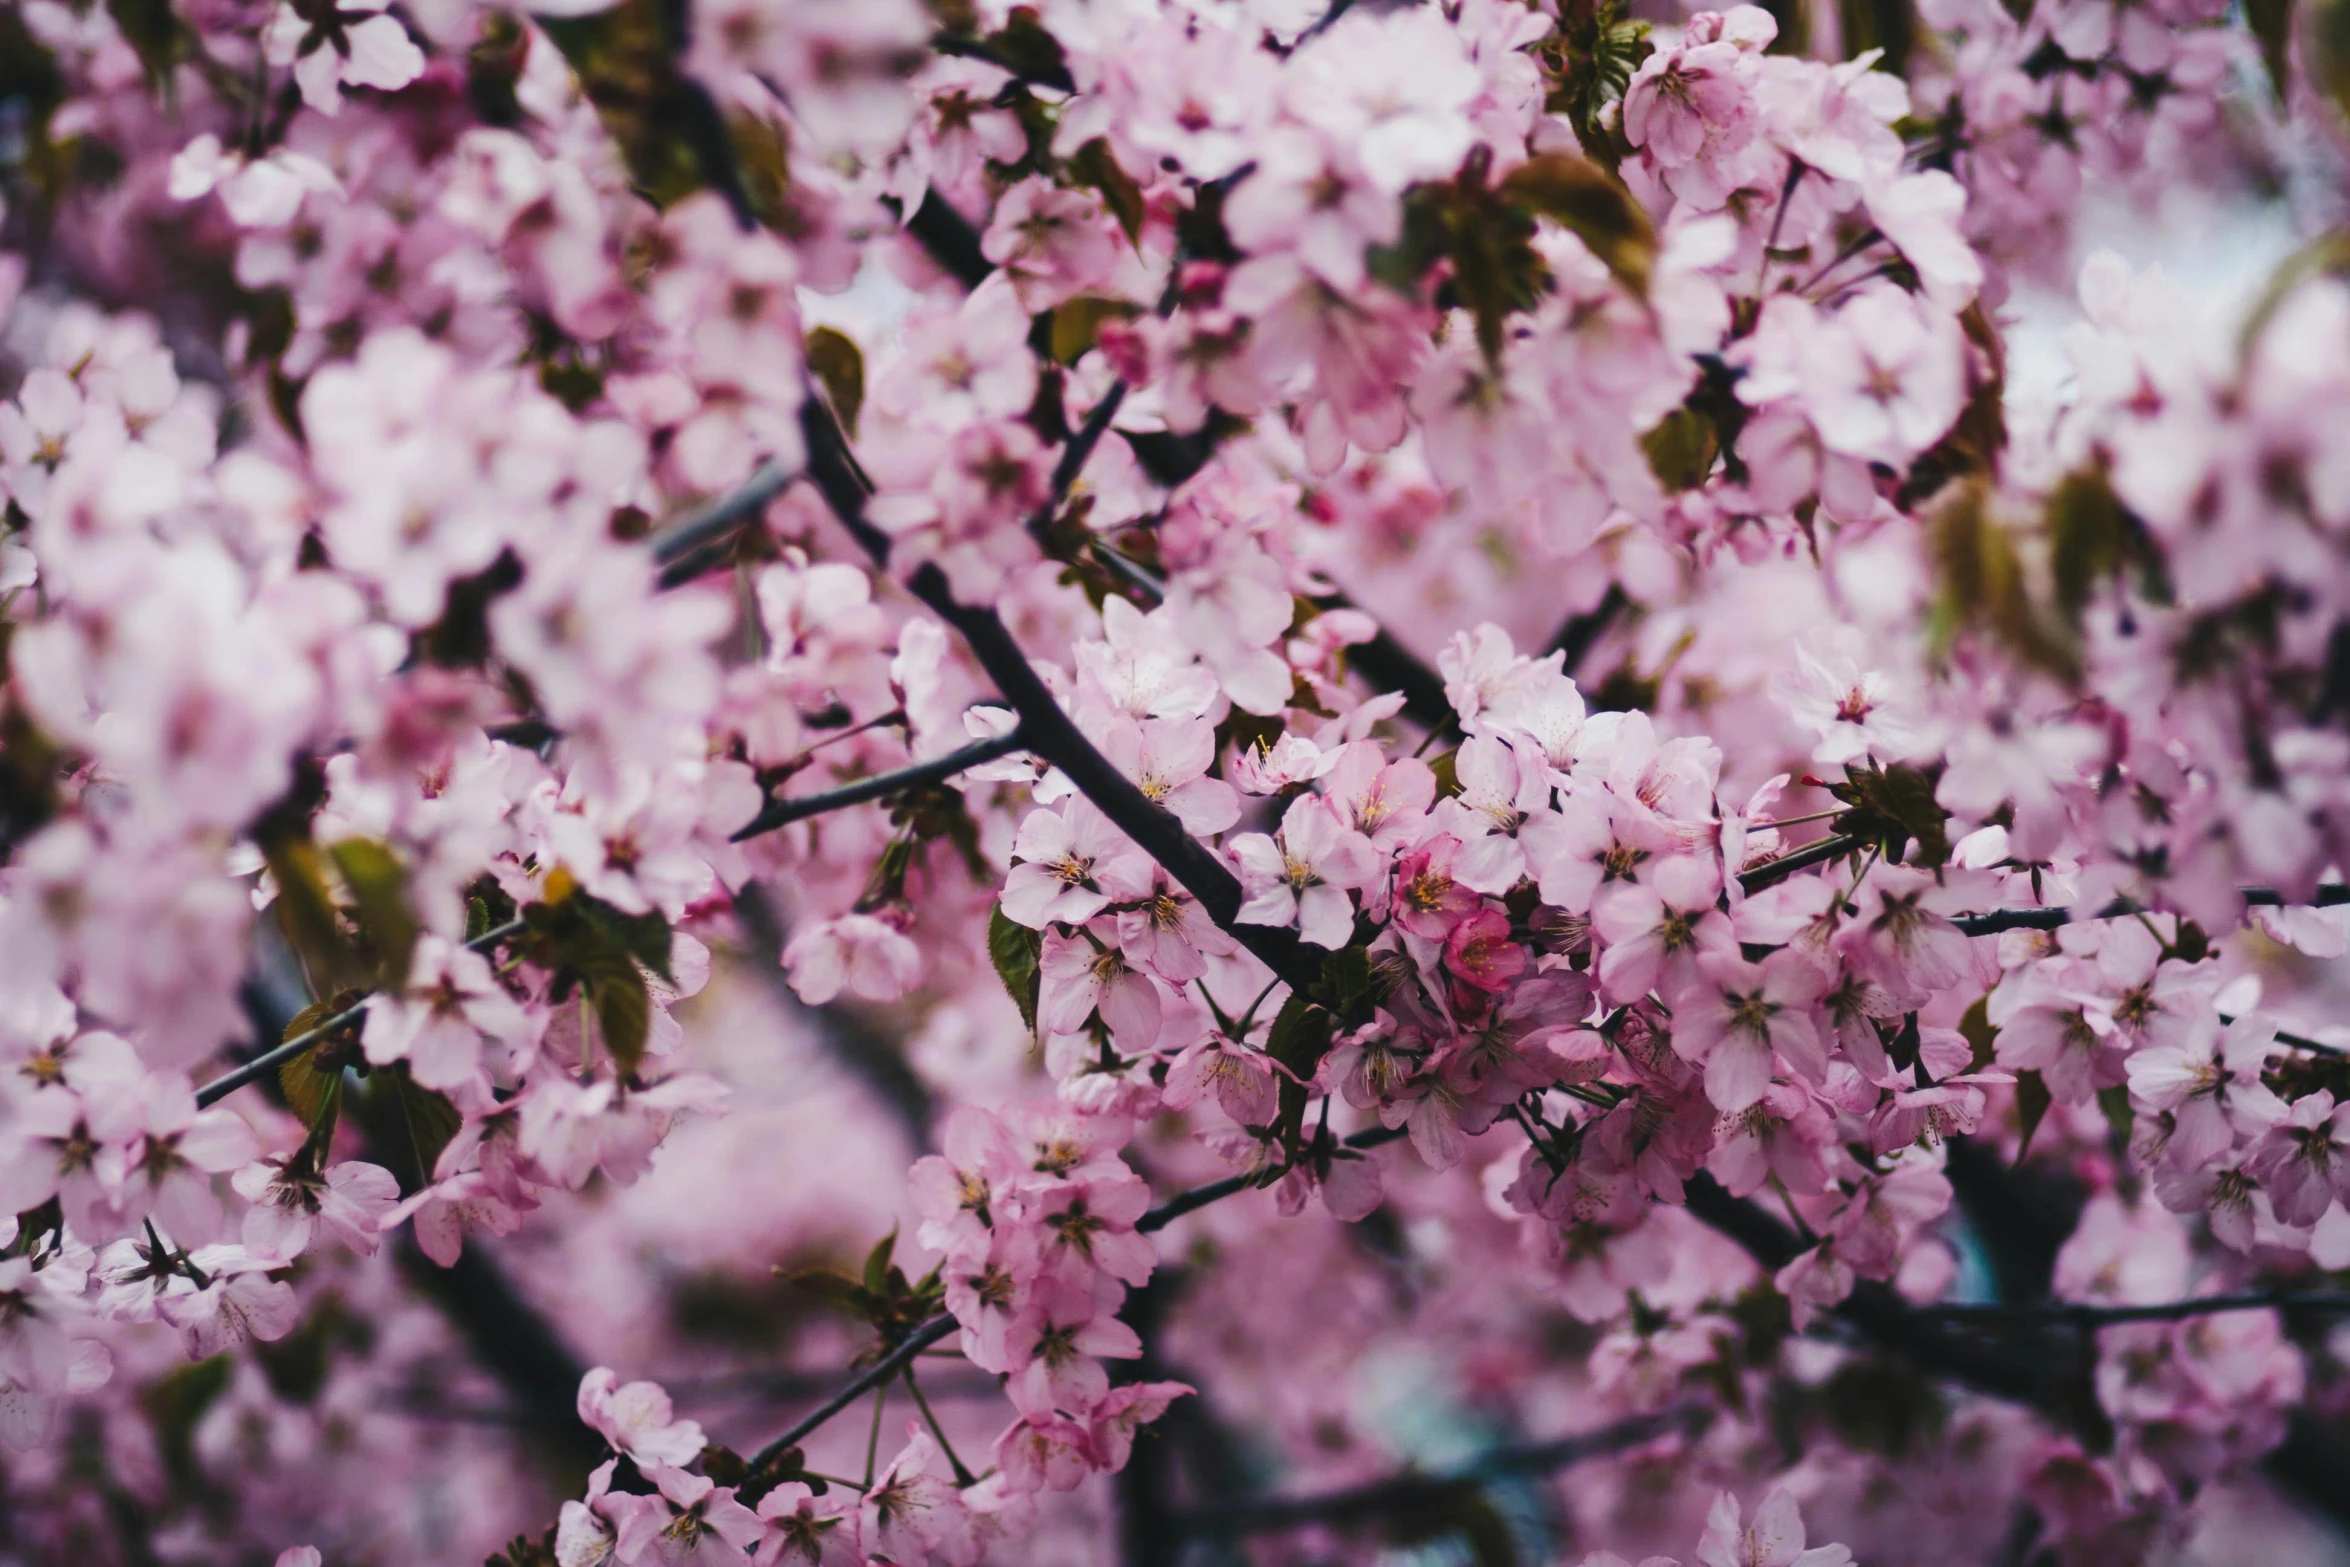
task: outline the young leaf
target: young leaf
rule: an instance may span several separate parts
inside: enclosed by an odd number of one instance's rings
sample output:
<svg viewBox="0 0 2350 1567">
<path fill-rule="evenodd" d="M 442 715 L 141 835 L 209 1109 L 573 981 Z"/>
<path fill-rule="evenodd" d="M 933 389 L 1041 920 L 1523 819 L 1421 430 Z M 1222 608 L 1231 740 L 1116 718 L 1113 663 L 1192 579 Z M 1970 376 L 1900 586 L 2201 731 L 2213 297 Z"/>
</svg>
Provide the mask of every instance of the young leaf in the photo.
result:
<svg viewBox="0 0 2350 1567">
<path fill-rule="evenodd" d="M 999 905 L 991 911 L 987 940 L 990 958 L 1005 988 L 1018 1007 L 1027 1029 L 1035 1033 L 1040 980 L 1041 936 L 1037 933 L 1008 919 Z"/>
<path fill-rule="evenodd" d="M 1145 203 L 1140 187 L 1116 162 L 1105 139 L 1097 137 L 1083 144 L 1069 160 L 1070 174 L 1077 183 L 1096 190 L 1132 244 L 1136 243 L 1145 217 Z"/>
<path fill-rule="evenodd" d="M 1330 1012 L 1293 991 L 1276 1016 L 1267 1036 L 1267 1053 L 1287 1071 L 1278 1078 L 1279 1105 L 1276 1124 L 1285 1146 L 1293 1155 L 1301 1142 L 1308 1083 L 1331 1045 L 1333 1022 Z"/>
<path fill-rule="evenodd" d="M 822 385 L 841 426 L 852 439 L 856 436 L 864 391 L 864 363 L 860 349 L 850 338 L 833 328 L 819 325 L 808 332 L 805 344 L 806 362 Z"/>
<path fill-rule="evenodd" d="M 342 1069 L 339 1063 L 329 1066 L 321 1064 L 321 1052 L 335 1042 L 324 1040 L 279 1065 L 279 1083 L 288 1103 L 309 1130 L 311 1140 L 323 1146 L 331 1136 L 339 1105 Z M 304 1009 L 288 1027 L 287 1039 L 317 1025 L 329 1013 L 323 1004 Z"/>
<path fill-rule="evenodd" d="M 575 965 L 589 1003 L 596 1016 L 599 1034 L 620 1078 L 630 1078 L 641 1064 L 650 1029 L 650 996 L 643 973 L 625 952 L 602 946 L 581 952 Z"/>
<path fill-rule="evenodd" d="M 386 1082 L 397 1099 L 397 1107 L 417 1162 L 420 1183 L 430 1184 L 440 1156 L 462 1125 L 463 1117 L 448 1096 L 415 1083 L 404 1062 L 396 1062 L 376 1074 L 377 1080 Z"/>
<path fill-rule="evenodd" d="M 1501 194 L 1576 234 L 1632 293 L 1645 297 L 1656 251 L 1655 234 L 1645 210 L 1619 181 L 1595 164 L 1565 153 L 1546 153 L 1530 159 L 1503 178 Z"/>
<path fill-rule="evenodd" d="M 406 871 L 386 845 L 375 839 L 356 838 L 339 841 L 327 851 L 356 905 L 358 923 L 376 957 L 376 977 L 378 984 L 395 985 L 406 982 L 420 924 L 408 901 Z"/>
<path fill-rule="evenodd" d="M 327 879 L 325 857 L 308 838 L 279 837 L 264 846 L 264 855 L 279 893 L 273 907 L 281 931 L 300 959 L 313 986 L 324 991 L 365 983 L 368 978 L 354 954 Z"/>
<path fill-rule="evenodd" d="M 2037 1070 L 2026 1069 L 2019 1072 L 2017 1077 L 2016 1100 L 2020 1136 L 2016 1160 L 2020 1164 L 2028 1153 L 2036 1131 L 2052 1102 L 2052 1095 L 2041 1074 Z"/>
</svg>

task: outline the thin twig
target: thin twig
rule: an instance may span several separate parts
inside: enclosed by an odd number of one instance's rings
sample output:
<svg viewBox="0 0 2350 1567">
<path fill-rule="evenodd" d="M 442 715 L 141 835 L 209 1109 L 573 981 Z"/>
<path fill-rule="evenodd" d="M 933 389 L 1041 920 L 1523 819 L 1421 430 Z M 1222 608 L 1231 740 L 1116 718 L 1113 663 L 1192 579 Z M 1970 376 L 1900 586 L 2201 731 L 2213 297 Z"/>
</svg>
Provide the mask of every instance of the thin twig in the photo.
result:
<svg viewBox="0 0 2350 1567">
<path fill-rule="evenodd" d="M 730 841 L 740 842 L 797 821 L 934 783 L 1024 748 L 1018 729 L 1006 735 L 978 740 L 931 760 L 857 780 L 825 793 L 791 799 L 771 799 L 756 817 L 732 834 Z"/>
<path fill-rule="evenodd" d="M 762 463 L 740 487 L 655 537 L 649 544 L 655 562 L 665 567 L 680 562 L 757 515 L 797 477 L 772 461 Z M 664 574 L 663 586 L 673 586 Z"/>
<path fill-rule="evenodd" d="M 1741 872 L 1738 879 L 1747 893 L 1758 891 L 1800 870 L 1842 857 L 1862 847 L 1862 840 L 1845 835 L 1833 834 Z"/>
<path fill-rule="evenodd" d="M 760 1449 L 751 1463 L 753 1470 L 772 1463 L 783 1454 L 857 1401 L 859 1397 L 897 1376 L 926 1349 L 956 1331 L 959 1325 L 951 1315 L 942 1313 L 925 1321 L 871 1368 L 855 1377 L 830 1399 Z"/>
<path fill-rule="evenodd" d="M 1921 1318 L 1959 1323 L 2055 1323 L 2087 1328 L 2126 1323 L 2178 1321 L 2216 1313 L 2258 1309 L 2300 1310 L 2329 1314 L 2350 1313 L 2350 1294 L 2271 1291 L 2211 1295 L 2150 1304 L 2101 1304 L 2054 1301 L 2023 1304 L 1956 1304 L 1923 1306 L 1916 1310 Z"/>
<path fill-rule="evenodd" d="M 925 1321 L 881 1360 L 841 1388 L 832 1398 L 759 1450 L 752 1467 L 774 1460 L 855 1402 L 863 1394 L 908 1369 L 923 1351 L 955 1332 L 959 1323 L 950 1315 L 942 1313 Z M 1243 1175 L 1211 1183 L 1183 1192 L 1147 1212 L 1136 1223 L 1137 1232 L 1154 1233 L 1178 1217 L 1257 1185 L 1258 1177 Z M 1346 1139 L 1349 1148 L 1367 1148 L 1401 1137 L 1402 1131 L 1377 1128 Z"/>
<path fill-rule="evenodd" d="M 199 1088 L 195 1094 L 198 1108 L 207 1107 L 266 1074 L 332 1034 L 358 1021 L 366 1013 L 367 997 L 305 1031 L 286 1040 Z M 481 951 L 523 931 L 527 922 L 516 918 L 462 944 L 469 950 Z"/>
<path fill-rule="evenodd" d="M 1186 1534 L 1226 1539 L 1319 1523 L 1347 1523 L 1394 1514 L 1423 1512 L 1428 1505 L 1509 1477 L 1548 1474 L 1589 1459 L 1614 1455 L 1674 1433 L 1692 1437 L 1712 1421 L 1714 1411 L 1705 1404 L 1693 1402 L 1660 1413 L 1635 1416 L 1586 1433 L 1491 1451 L 1457 1469 L 1429 1474 L 1404 1473 L 1361 1485 L 1310 1495 L 1229 1500 L 1178 1515 L 1175 1526 Z"/>
</svg>

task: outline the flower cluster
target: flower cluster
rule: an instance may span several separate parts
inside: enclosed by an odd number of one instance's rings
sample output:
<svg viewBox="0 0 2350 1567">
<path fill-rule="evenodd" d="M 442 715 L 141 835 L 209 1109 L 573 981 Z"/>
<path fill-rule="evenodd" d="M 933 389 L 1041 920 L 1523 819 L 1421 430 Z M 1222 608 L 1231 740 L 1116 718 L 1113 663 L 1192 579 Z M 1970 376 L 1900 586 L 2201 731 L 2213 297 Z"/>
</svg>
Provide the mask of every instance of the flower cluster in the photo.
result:
<svg viewBox="0 0 2350 1567">
<path fill-rule="evenodd" d="M 1571 1537 L 1700 1543 L 1704 1567 L 1819 1567 L 1794 1498 L 1866 1559 L 2141 1560 L 2259 1464 L 2338 1510 L 2326 1428 L 2350 1383 L 2294 1298 L 2350 1264 L 2350 1037 L 2329 1025 L 2350 940 L 2350 581 L 2343 574 L 2350 306 L 2338 238 L 2308 248 L 2247 305 L 2072 246 L 2112 200 L 2308 188 L 2342 173 L 2327 27 L 2191 0 L 1735 8 L 1643 22 L 1610 0 L 1299 1 L 211 0 L 164 8 L 28 0 L 0 22 L 0 1443 L 9 1544 L 40 1559 L 366 1561 L 931 1563 L 1100 1558 L 1112 1506 L 1126 1539 L 1292 1532 L 1326 1557 L 1453 1538 L 1528 1557 Z M 2056 403 L 2009 382 L 2055 336 L 2009 302 L 2075 277 Z M 1503 1501 L 1505 1478 L 1575 1461 L 1610 1477 Z M 1726 1492 L 1788 1474 L 1749 1520 Z"/>
</svg>

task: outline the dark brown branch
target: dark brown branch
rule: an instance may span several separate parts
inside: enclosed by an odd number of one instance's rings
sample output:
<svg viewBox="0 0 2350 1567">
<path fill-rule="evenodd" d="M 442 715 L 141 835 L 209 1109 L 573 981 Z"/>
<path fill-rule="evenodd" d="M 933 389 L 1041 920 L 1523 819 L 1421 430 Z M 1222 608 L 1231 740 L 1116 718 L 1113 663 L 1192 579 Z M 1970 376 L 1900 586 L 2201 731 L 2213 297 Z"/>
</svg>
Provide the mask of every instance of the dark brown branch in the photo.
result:
<svg viewBox="0 0 2350 1567">
<path fill-rule="evenodd" d="M 2080 1329 L 2135 1322 L 2173 1322 L 2221 1312 L 2266 1309 L 2334 1314 L 2350 1313 L 2350 1294 L 2256 1291 L 2188 1298 L 2152 1304 L 2105 1304 L 2053 1301 L 2016 1304 L 1952 1304 L 1915 1307 L 1920 1318 L 1966 1325 L 2005 1326 L 2020 1324 L 2055 1324 Z"/>
<path fill-rule="evenodd" d="M 1346 1525 L 1399 1514 L 1426 1514 L 1505 1478 L 1549 1474 L 1587 1460 L 1617 1454 L 1674 1433 L 1693 1436 L 1711 1422 L 1714 1410 L 1694 1401 L 1656 1414 L 1635 1416 L 1592 1431 L 1541 1442 L 1497 1449 L 1458 1469 L 1430 1474 L 1405 1473 L 1357 1486 L 1310 1495 L 1226 1500 L 1179 1515 L 1174 1525 L 1186 1534 L 1226 1539 L 1314 1524 Z"/>
<path fill-rule="evenodd" d="M 910 1364 L 921 1351 L 939 1342 L 958 1327 L 954 1318 L 943 1313 L 924 1322 L 882 1360 L 853 1379 L 824 1404 L 761 1449 L 753 1465 L 769 1461 L 809 1435 L 869 1391 L 882 1384 Z M 1154 1232 L 1180 1216 L 1260 1184 L 1254 1176 L 1242 1176 L 1203 1185 L 1180 1194 L 1146 1212 L 1136 1223 L 1137 1232 Z M 1346 1140 L 1349 1147 L 1369 1147 L 1401 1135 L 1381 1128 Z"/>
<path fill-rule="evenodd" d="M 362 1019 L 367 1003 L 364 999 L 303 1032 L 270 1048 L 196 1090 L 198 1108 L 208 1107 L 238 1089 L 262 1077 L 324 1039 Z M 518 919 L 492 929 L 464 944 L 467 949 L 481 951 L 522 932 L 526 923 Z"/>
<path fill-rule="evenodd" d="M 923 1351 L 958 1330 L 955 1318 L 943 1313 L 924 1322 L 871 1368 L 854 1378 L 835 1395 L 758 1451 L 750 1466 L 755 1470 L 771 1463 L 858 1400 L 865 1393 L 892 1380 L 910 1366 Z"/>
<path fill-rule="evenodd" d="M 1611 583 L 1598 604 L 1588 611 L 1569 617 L 1552 637 L 1545 651 L 1564 652 L 1563 671 L 1572 678 L 1600 638 L 1631 605 L 1620 586 Z"/>
<path fill-rule="evenodd" d="M 721 560 L 732 533 L 759 516 L 769 504 L 795 477 L 773 461 L 762 463 L 742 485 L 694 515 L 678 522 L 650 542 L 652 556 L 661 567 L 660 586 L 671 589 L 699 576 Z"/>
<path fill-rule="evenodd" d="M 993 609 L 959 604 L 938 566 L 926 562 L 907 577 L 906 588 L 961 635 L 1006 702 L 1019 716 L 1023 747 L 1058 767 L 1103 815 L 1156 861 L 1199 902 L 1206 914 L 1295 989 L 1305 989 L 1317 972 L 1291 929 L 1236 923 L 1244 895 L 1239 880 L 1225 862 L 1107 760 L 1066 714 Z M 808 473 L 841 523 L 880 566 L 888 564 L 891 541 L 865 517 L 866 486 L 828 409 L 811 397 L 801 410 L 810 454 Z"/>
<path fill-rule="evenodd" d="M 1840 834 L 1832 834 L 1742 872 L 1738 878 L 1744 891 L 1752 893 L 1774 884 L 1797 871 L 1842 857 L 1863 847 L 1861 840 Z"/>
<path fill-rule="evenodd" d="M 1259 1175 L 1241 1174 L 1206 1183 L 1179 1194 L 1149 1211 L 1137 1223 L 1137 1230 L 1147 1233 L 1160 1229 L 1177 1218 L 1259 1184 Z M 1360 1150 L 1378 1146 L 1405 1136 L 1403 1129 L 1380 1127 L 1344 1138 L 1343 1147 Z"/>
<path fill-rule="evenodd" d="M 789 799 L 771 799 L 751 821 L 733 833 L 730 841 L 740 842 L 800 820 L 935 783 L 1024 748 L 1018 729 L 1007 735 L 978 740 L 933 759 L 857 780 L 821 794 Z"/>
</svg>

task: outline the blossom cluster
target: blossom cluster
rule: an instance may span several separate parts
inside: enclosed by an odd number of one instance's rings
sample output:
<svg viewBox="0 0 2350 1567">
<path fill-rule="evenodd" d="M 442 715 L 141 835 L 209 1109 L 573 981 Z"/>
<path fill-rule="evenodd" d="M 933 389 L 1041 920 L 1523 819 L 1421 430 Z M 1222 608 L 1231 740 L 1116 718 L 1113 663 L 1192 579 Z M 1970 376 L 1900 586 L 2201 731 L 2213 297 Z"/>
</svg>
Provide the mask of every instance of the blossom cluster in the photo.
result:
<svg viewBox="0 0 2350 1567">
<path fill-rule="evenodd" d="M 1343 1555 L 1390 1477 L 1451 1463 L 1429 1421 L 1518 1433 L 1621 1417 L 1607 1482 L 1542 1499 L 1580 1537 L 1702 1538 L 1705 1567 L 1837 1567 L 1845 1547 L 1807 1548 L 1795 1496 L 1874 1564 L 1944 1548 L 2098 1563 L 2181 1537 L 2198 1507 L 2342 1408 L 2338 1356 L 2277 1298 L 2350 1266 L 2350 1038 L 2325 1024 L 2350 939 L 2350 583 L 2340 570 L 2350 291 L 2320 244 L 2247 309 L 2101 253 L 2073 265 L 2090 191 L 2249 184 L 2328 158 L 2323 51 L 2199 1 L 1711 9 L 1644 21 L 1611 4 L 770 0 L 213 0 L 162 10 L 27 0 L 0 27 L 0 1335 L 0 1506 L 35 1557 L 461 1560 L 945 1564 L 1099 1554 L 1111 1505 L 1126 1535 L 1252 1528 L 1235 1486 L 1343 1501 L 1269 1509 Z M 2009 394 L 2008 298 L 2077 279 L 2060 407 Z M 808 1357 L 874 1395 L 859 1480 L 851 1434 L 723 1400 L 810 1376 Z M 1408 1527 L 1515 1530 L 1495 1506 Z M 1750 1522 L 1727 1494 L 1789 1473 Z M 880 1446 L 898 1387 L 924 1417 Z M 1505 1463 L 1432 1493 L 1484 1498 Z"/>
</svg>

